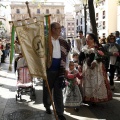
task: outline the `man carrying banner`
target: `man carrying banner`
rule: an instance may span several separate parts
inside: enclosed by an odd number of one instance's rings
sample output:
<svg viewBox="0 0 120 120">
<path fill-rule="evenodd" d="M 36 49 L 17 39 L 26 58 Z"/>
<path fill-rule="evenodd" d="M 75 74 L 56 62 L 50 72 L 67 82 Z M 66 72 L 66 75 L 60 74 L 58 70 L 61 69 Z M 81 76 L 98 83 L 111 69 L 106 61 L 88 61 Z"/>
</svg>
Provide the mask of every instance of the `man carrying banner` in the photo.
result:
<svg viewBox="0 0 120 120">
<path fill-rule="evenodd" d="M 50 55 L 52 58 L 51 63 L 48 67 L 47 65 L 47 78 L 51 93 L 53 89 L 53 92 L 54 102 L 56 110 L 59 120 L 66 120 L 66 119 L 63 115 L 64 110 L 63 101 L 63 97 L 62 92 L 64 77 L 65 73 L 66 59 L 67 56 L 70 49 L 70 47 L 66 41 L 61 37 L 60 38 L 61 27 L 59 23 L 55 22 L 54 21 L 51 25 L 51 47 L 48 48 L 51 49 L 52 49 L 52 53 Z M 44 106 L 46 109 L 46 113 L 50 114 L 52 113 L 50 108 L 51 104 L 50 97 L 47 86 L 45 81 L 43 81 L 43 102 Z"/>
</svg>

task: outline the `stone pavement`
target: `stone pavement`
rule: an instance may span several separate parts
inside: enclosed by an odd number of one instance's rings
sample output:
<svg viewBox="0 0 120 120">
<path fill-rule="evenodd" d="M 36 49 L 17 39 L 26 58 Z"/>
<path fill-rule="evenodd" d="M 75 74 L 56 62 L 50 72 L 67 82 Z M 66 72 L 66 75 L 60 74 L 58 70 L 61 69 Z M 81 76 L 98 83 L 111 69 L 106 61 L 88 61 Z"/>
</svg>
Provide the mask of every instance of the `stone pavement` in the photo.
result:
<svg viewBox="0 0 120 120">
<path fill-rule="evenodd" d="M 16 85 L 16 77 L 14 72 L 13 71 L 11 72 L 8 71 L 9 64 L 9 60 L 7 57 L 6 62 L 7 63 L 2 63 L 2 68 L 3 68 L 0 72 L 0 120 L 55 120 L 54 113 L 51 115 L 46 114 L 45 112 L 45 108 L 43 107 L 42 100 L 42 80 L 36 81 L 35 88 L 36 96 L 36 100 L 31 102 L 29 94 L 22 95 L 22 101 L 16 101 L 15 97 L 17 88 Z M 65 115 L 67 119 L 68 120 L 120 120 L 120 112 L 119 114 L 120 108 L 120 81 L 118 80 L 116 81 L 115 82 L 115 86 L 116 88 L 113 93 L 113 100 L 110 101 L 105 103 L 100 103 L 94 106 L 86 104 L 81 105 L 80 108 L 79 112 L 76 112 L 72 109 L 74 108 L 65 109 Z"/>
</svg>

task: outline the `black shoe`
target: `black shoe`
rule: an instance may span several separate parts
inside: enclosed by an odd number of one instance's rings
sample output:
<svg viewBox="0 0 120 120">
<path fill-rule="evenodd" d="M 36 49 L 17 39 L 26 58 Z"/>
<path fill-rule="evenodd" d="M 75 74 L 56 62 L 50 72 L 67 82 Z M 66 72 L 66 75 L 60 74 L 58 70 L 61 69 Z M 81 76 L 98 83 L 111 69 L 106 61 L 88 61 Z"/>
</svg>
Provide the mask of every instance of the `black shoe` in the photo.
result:
<svg viewBox="0 0 120 120">
<path fill-rule="evenodd" d="M 74 109 L 77 113 L 79 110 L 79 108 L 74 108 Z"/>
<path fill-rule="evenodd" d="M 46 113 L 48 114 L 52 114 L 52 112 L 50 108 L 46 108 Z"/>
<path fill-rule="evenodd" d="M 66 120 L 66 118 L 62 115 L 58 115 L 58 120 Z"/>
</svg>

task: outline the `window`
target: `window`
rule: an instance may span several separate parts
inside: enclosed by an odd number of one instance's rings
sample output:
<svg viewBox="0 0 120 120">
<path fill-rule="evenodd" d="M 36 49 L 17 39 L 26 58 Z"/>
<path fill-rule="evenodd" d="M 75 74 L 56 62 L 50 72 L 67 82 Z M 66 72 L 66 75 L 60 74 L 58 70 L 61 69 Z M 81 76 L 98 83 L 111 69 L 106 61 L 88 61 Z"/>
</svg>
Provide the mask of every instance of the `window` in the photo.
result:
<svg viewBox="0 0 120 120">
<path fill-rule="evenodd" d="M 78 18 L 76 21 L 76 25 L 78 25 Z"/>
<path fill-rule="evenodd" d="M 82 25 L 81 28 L 80 30 L 82 30 Z"/>
<path fill-rule="evenodd" d="M 49 9 L 46 9 L 46 14 L 49 14 Z"/>
<path fill-rule="evenodd" d="M 98 23 L 96 23 L 96 27 L 98 28 Z"/>
<path fill-rule="evenodd" d="M 40 9 L 37 9 L 37 14 L 40 14 Z"/>
<path fill-rule="evenodd" d="M 77 27 L 77 31 L 79 31 L 79 27 Z"/>
<path fill-rule="evenodd" d="M 60 14 L 60 12 L 58 8 L 56 12 L 58 14 Z"/>
<path fill-rule="evenodd" d="M 103 11 L 103 19 L 105 19 L 105 11 Z"/>
<path fill-rule="evenodd" d="M 16 13 L 18 13 L 19 15 L 20 11 L 19 9 L 18 9 L 16 9 Z"/>
<path fill-rule="evenodd" d="M 105 21 L 103 21 L 103 29 L 105 29 Z"/>
<path fill-rule="evenodd" d="M 105 37 L 105 33 L 103 33 L 103 37 Z"/>
<path fill-rule="evenodd" d="M 68 28 L 69 31 L 72 29 Z"/>
<path fill-rule="evenodd" d="M 81 25 L 82 23 L 82 17 L 81 19 Z"/>
<path fill-rule="evenodd" d="M 70 25 L 70 23 L 67 24 Z"/>
<path fill-rule="evenodd" d="M 98 13 L 96 13 L 96 20 L 98 20 Z"/>
</svg>

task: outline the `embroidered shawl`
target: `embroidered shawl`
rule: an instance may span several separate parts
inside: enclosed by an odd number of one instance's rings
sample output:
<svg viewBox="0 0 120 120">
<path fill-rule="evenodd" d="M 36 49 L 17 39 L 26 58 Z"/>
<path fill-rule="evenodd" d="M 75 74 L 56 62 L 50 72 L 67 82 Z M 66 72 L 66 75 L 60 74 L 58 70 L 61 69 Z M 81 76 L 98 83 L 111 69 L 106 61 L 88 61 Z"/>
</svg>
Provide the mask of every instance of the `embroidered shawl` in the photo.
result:
<svg viewBox="0 0 120 120">
<path fill-rule="evenodd" d="M 69 44 L 61 37 L 59 37 L 60 46 L 61 52 L 61 62 L 59 72 L 59 77 L 64 77 L 65 75 L 66 59 L 66 58 L 69 52 L 70 48 Z M 47 66 L 48 69 L 51 65 L 52 61 L 52 60 L 53 59 L 46 59 L 49 61 L 46 61 L 50 64 L 48 65 Z M 49 47 L 49 51 L 54 51 L 53 50 L 53 47 L 51 43 L 50 42 L 51 46 Z M 52 58 L 52 52 L 51 53 L 50 55 L 49 53 L 50 58 Z"/>
</svg>

